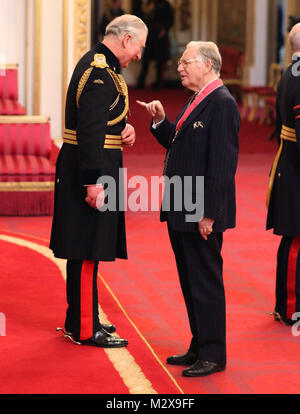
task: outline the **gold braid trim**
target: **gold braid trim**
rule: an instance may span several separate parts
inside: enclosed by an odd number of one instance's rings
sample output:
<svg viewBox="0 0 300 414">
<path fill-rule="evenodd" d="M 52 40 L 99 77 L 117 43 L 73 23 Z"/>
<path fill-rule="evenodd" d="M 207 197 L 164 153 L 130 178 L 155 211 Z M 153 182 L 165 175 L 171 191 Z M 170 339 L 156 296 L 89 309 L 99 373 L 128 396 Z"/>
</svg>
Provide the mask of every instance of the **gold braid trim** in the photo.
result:
<svg viewBox="0 0 300 414">
<path fill-rule="evenodd" d="M 118 123 L 123 119 L 125 118 L 128 112 L 129 108 L 129 104 L 128 89 L 125 81 L 122 75 L 120 75 L 116 74 L 113 70 L 107 68 L 106 70 L 110 75 L 116 87 L 119 94 L 125 97 L 125 106 L 123 112 L 116 118 L 112 120 L 108 121 L 107 125 L 110 126 L 116 125 Z"/>
<path fill-rule="evenodd" d="M 107 72 L 109 73 L 113 80 L 117 89 L 118 93 L 119 93 L 124 96 L 128 95 L 128 89 L 125 81 L 122 75 L 119 75 L 112 70 L 107 68 Z"/>
<path fill-rule="evenodd" d="M 93 69 L 93 67 L 91 67 L 86 70 L 82 76 L 78 84 L 77 92 L 76 96 L 76 100 L 77 108 L 79 108 L 79 100 L 82 92 L 88 80 Z"/>
</svg>

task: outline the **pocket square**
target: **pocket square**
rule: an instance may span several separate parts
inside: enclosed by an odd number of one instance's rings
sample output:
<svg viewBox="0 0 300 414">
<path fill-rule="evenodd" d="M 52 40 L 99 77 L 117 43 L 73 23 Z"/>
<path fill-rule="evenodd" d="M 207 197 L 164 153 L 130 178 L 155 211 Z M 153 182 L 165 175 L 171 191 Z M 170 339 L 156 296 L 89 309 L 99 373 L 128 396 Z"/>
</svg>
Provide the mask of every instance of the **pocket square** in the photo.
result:
<svg viewBox="0 0 300 414">
<path fill-rule="evenodd" d="M 93 82 L 93 83 L 98 84 L 104 84 L 104 81 L 99 79 L 95 79 Z"/>
<path fill-rule="evenodd" d="M 203 125 L 202 121 L 198 121 L 193 124 L 194 129 L 199 128 L 199 127 L 204 128 L 204 123 Z"/>
</svg>

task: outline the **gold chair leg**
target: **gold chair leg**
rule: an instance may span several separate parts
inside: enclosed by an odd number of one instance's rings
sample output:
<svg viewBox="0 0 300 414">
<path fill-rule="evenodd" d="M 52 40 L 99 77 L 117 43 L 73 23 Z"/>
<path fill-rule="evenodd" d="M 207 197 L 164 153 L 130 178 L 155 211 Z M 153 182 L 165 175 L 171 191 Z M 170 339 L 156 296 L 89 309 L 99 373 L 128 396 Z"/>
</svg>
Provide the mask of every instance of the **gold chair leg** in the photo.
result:
<svg viewBox="0 0 300 414">
<path fill-rule="evenodd" d="M 256 93 L 252 93 L 254 94 L 251 94 L 252 105 L 250 113 L 248 119 L 251 122 L 255 121 L 257 119 L 258 103 L 258 98 Z"/>
</svg>

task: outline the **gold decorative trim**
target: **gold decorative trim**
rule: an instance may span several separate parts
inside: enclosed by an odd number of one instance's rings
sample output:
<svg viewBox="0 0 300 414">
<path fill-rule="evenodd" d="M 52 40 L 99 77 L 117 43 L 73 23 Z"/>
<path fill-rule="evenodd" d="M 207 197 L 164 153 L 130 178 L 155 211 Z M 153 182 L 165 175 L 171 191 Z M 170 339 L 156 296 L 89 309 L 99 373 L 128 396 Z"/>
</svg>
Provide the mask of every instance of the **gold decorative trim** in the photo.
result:
<svg viewBox="0 0 300 414">
<path fill-rule="evenodd" d="M 107 69 L 107 71 L 110 75 L 111 76 L 119 94 L 126 96 L 128 95 L 128 90 L 126 82 L 125 83 L 124 77 L 120 74 L 115 73 L 113 70 L 109 69 Z"/>
<path fill-rule="evenodd" d="M 266 201 L 266 206 L 268 209 L 270 203 L 271 195 L 275 179 L 275 176 L 280 157 L 281 157 L 283 146 L 284 141 L 288 141 L 296 143 L 297 141 L 296 135 L 296 131 L 291 128 L 287 127 L 283 125 L 282 128 L 281 135 L 281 139 L 280 146 L 273 163 L 271 171 L 268 185 Z M 295 136 L 293 136 L 293 131 L 295 131 Z"/>
<path fill-rule="evenodd" d="M 125 106 L 123 112 L 116 118 L 112 120 L 108 121 L 107 125 L 110 126 L 116 125 L 118 123 L 123 119 L 125 118 L 128 112 L 129 108 L 129 104 L 128 89 L 125 81 L 122 75 L 119 75 L 110 69 L 106 69 L 112 78 L 115 85 L 117 89 L 118 93 L 125 97 Z"/>
<path fill-rule="evenodd" d="M 34 5 L 35 3 L 34 27 L 35 25 L 34 42 L 34 104 L 33 112 L 35 116 L 40 114 L 41 92 L 41 67 L 42 63 L 41 58 L 42 49 L 41 51 L 42 35 L 42 0 L 35 0 Z"/>
<path fill-rule="evenodd" d="M 89 68 L 83 73 L 83 74 L 78 84 L 77 90 L 76 99 L 77 108 L 79 108 L 79 100 L 83 90 L 90 76 L 93 69 L 93 67 Z"/>
<path fill-rule="evenodd" d="M 112 120 L 107 122 L 108 127 L 109 126 L 113 126 L 120 122 L 121 120 L 125 118 L 128 112 L 129 108 L 129 101 L 128 96 L 125 96 L 125 106 L 123 112 L 116 118 Z"/>
<path fill-rule="evenodd" d="M 16 124 L 25 123 L 23 124 L 30 123 L 48 123 L 50 120 L 50 118 L 46 116 L 36 115 L 15 115 L 17 116 L 11 115 L 2 115 L 4 116 L 0 116 L 0 124 L 5 124 L 9 123 Z"/>
<path fill-rule="evenodd" d="M 69 138 L 68 138 L 64 136 L 63 138 L 63 142 L 68 144 L 77 145 L 78 145 L 78 142 Z"/>
<path fill-rule="evenodd" d="M 76 130 L 72 130 L 65 128 L 64 131 L 65 133 L 76 136 Z"/>
<path fill-rule="evenodd" d="M 104 147 L 102 148 L 109 149 L 118 149 L 123 150 L 122 144 L 122 140 L 121 135 L 115 135 L 107 134 L 105 137 Z M 78 145 L 77 139 L 75 133 L 76 135 L 76 131 L 69 130 L 67 130 L 71 132 L 67 133 L 65 129 L 63 136 L 63 142 L 68 144 L 77 145 Z"/>
<path fill-rule="evenodd" d="M 90 46 L 88 25 L 89 19 L 89 0 L 74 0 L 74 67 L 84 53 L 88 51 Z"/>
<path fill-rule="evenodd" d="M 113 139 L 117 140 L 121 139 L 121 135 L 118 135 L 106 134 L 106 139 Z"/>
<path fill-rule="evenodd" d="M 107 63 L 106 58 L 104 54 L 96 54 L 95 53 L 93 63 L 92 61 L 91 66 L 93 66 L 97 68 L 104 69 L 104 68 L 108 68 L 110 66 Z"/>
<path fill-rule="evenodd" d="M 119 101 L 120 97 L 120 94 L 118 94 L 116 99 L 110 107 L 110 111 L 114 109 L 117 105 Z"/>
<path fill-rule="evenodd" d="M 8 70 L 11 69 L 18 69 L 19 65 L 20 64 L 14 63 L 5 63 L 7 64 L 0 63 L 0 69 Z"/>
<path fill-rule="evenodd" d="M 0 191 L 2 192 L 19 191 L 24 192 L 31 191 L 53 191 L 54 189 L 54 183 L 53 181 L 45 182 L 0 182 Z"/>
</svg>

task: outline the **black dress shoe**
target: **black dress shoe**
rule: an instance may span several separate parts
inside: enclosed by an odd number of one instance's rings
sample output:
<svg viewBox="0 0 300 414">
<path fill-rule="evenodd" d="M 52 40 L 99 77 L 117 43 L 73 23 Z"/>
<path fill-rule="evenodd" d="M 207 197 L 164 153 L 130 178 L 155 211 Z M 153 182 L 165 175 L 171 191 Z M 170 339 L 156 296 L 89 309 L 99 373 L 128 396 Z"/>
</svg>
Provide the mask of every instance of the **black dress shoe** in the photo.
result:
<svg viewBox="0 0 300 414">
<path fill-rule="evenodd" d="M 101 324 L 101 328 L 103 328 L 106 332 L 110 333 L 114 333 L 116 330 L 116 326 L 115 326 L 111 324 Z"/>
<path fill-rule="evenodd" d="M 194 363 L 197 359 L 197 355 L 191 351 L 186 351 L 188 352 L 182 355 L 172 356 L 171 356 L 166 359 L 167 363 L 173 365 L 189 365 L 194 364 Z"/>
<path fill-rule="evenodd" d="M 117 348 L 124 347 L 128 345 L 128 341 L 125 339 L 119 338 L 112 335 L 107 332 L 103 329 L 102 329 L 98 331 L 92 336 L 92 337 L 86 340 L 80 340 L 79 342 L 83 345 L 90 345 L 98 347 L 111 348 Z"/>
<path fill-rule="evenodd" d="M 200 377 L 209 375 L 218 372 L 224 371 L 226 368 L 226 364 L 220 364 L 212 362 L 207 361 L 197 360 L 193 365 L 188 368 L 184 370 L 183 369 L 182 375 L 188 377 Z"/>
</svg>

